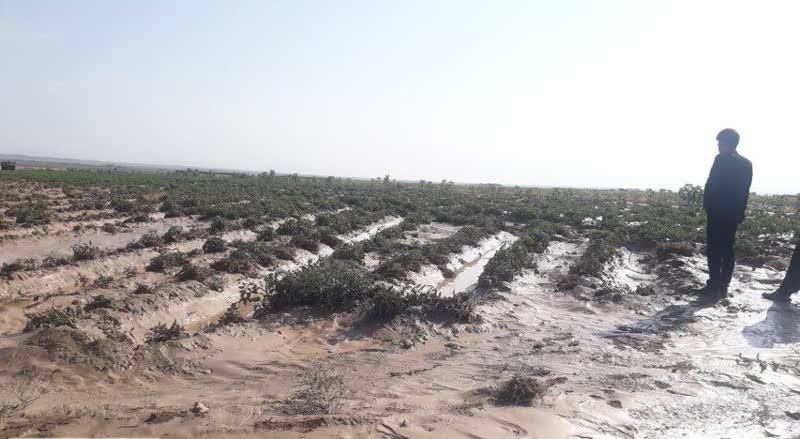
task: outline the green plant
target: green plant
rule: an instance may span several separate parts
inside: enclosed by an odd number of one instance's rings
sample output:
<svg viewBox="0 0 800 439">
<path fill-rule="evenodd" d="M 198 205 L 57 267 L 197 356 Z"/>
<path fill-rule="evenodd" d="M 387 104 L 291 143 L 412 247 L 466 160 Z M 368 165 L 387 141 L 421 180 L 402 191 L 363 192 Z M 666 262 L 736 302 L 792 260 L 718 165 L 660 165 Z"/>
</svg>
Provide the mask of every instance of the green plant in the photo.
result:
<svg viewBox="0 0 800 439">
<path fill-rule="evenodd" d="M 348 261 L 325 259 L 318 264 L 307 267 L 299 271 L 290 273 L 278 281 L 272 283 L 266 299 L 270 307 L 277 310 L 296 306 L 311 305 L 328 307 L 332 309 L 348 308 L 365 299 L 370 298 L 372 291 L 372 283 L 366 270 L 360 266 Z"/>
<path fill-rule="evenodd" d="M 174 225 L 169 227 L 169 228 L 164 234 L 162 238 L 165 243 L 174 243 L 180 240 L 184 232 L 183 227 Z"/>
<path fill-rule="evenodd" d="M 182 266 L 176 277 L 180 281 L 187 281 L 192 280 L 201 281 L 208 277 L 211 273 L 208 267 L 200 266 L 191 263 L 187 263 Z"/>
<path fill-rule="evenodd" d="M 77 244 L 72 247 L 73 256 L 73 260 L 78 261 L 83 261 L 96 259 L 100 254 L 100 249 L 92 244 L 92 242 L 87 243 Z"/>
<path fill-rule="evenodd" d="M 226 241 L 221 238 L 217 237 L 210 237 L 204 244 L 202 248 L 205 253 L 216 253 L 223 252 L 227 249 L 227 245 Z"/>
<path fill-rule="evenodd" d="M 149 231 L 139 238 L 137 242 L 129 245 L 130 248 L 148 248 L 160 246 L 164 244 L 163 238 L 153 231 Z"/>
<path fill-rule="evenodd" d="M 185 254 L 178 251 L 163 253 L 153 258 L 146 267 L 146 271 L 157 272 L 163 272 L 166 270 L 186 264 L 188 260 Z"/>
<path fill-rule="evenodd" d="M 227 225 L 224 219 L 219 217 L 214 219 L 211 223 L 209 227 L 209 231 L 212 233 L 219 233 L 226 230 L 227 226 Z"/>
<path fill-rule="evenodd" d="M 53 213 L 47 206 L 47 205 L 41 202 L 31 203 L 23 207 L 17 209 L 16 214 L 16 223 L 20 225 L 26 226 L 45 225 L 50 223 L 52 219 Z"/>
<path fill-rule="evenodd" d="M 363 245 L 357 243 L 352 244 L 345 244 L 339 245 L 331 256 L 335 259 L 344 260 L 349 260 L 354 261 L 359 263 L 363 260 L 364 256 L 364 250 Z"/>
</svg>

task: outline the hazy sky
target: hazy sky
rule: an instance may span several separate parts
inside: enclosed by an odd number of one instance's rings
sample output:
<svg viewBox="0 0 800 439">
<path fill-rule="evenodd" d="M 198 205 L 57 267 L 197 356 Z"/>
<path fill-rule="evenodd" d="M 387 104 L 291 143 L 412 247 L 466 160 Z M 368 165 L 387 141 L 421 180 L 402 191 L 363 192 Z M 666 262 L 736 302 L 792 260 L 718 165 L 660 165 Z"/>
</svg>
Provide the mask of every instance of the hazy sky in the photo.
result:
<svg viewBox="0 0 800 439">
<path fill-rule="evenodd" d="M 800 1 L 569 1 L 364 0 L 360 1 L 68 1 L 0 0 L 0 152 L 147 163 L 182 164 L 346 176 L 374 177 L 390 174 L 393 178 L 541 185 L 660 188 L 703 183 L 716 150 L 715 134 L 729 125 L 742 133 L 740 152 L 754 162 L 754 191 L 800 193 Z"/>
</svg>

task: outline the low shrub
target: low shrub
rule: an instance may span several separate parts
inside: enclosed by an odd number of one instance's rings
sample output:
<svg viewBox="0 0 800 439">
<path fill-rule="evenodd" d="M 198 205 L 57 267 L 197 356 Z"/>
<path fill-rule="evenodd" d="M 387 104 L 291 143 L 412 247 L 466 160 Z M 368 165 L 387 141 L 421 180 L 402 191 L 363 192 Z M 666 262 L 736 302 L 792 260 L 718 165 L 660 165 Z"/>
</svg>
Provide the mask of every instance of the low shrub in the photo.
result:
<svg viewBox="0 0 800 439">
<path fill-rule="evenodd" d="M 224 219 L 217 217 L 211 223 L 209 227 L 209 231 L 213 234 L 219 233 L 225 231 L 227 227 L 227 225 Z"/>
<path fill-rule="evenodd" d="M 300 219 L 290 218 L 287 220 L 277 228 L 276 233 L 279 235 L 288 236 L 292 236 L 300 233 L 304 231 L 314 230 L 314 224 L 309 221 L 305 219 Z"/>
<path fill-rule="evenodd" d="M 182 266 L 176 277 L 180 281 L 187 281 L 192 280 L 201 281 L 208 277 L 211 273 L 208 267 L 200 266 L 191 263 L 187 263 Z"/>
<path fill-rule="evenodd" d="M 263 242 L 273 241 L 277 236 L 277 234 L 274 229 L 268 227 L 258 232 L 256 240 L 259 241 L 265 241 Z"/>
<path fill-rule="evenodd" d="M 165 243 L 174 243 L 180 240 L 184 232 L 183 227 L 174 225 L 169 227 L 167 231 L 164 234 L 162 238 Z"/>
<path fill-rule="evenodd" d="M 70 264 L 70 259 L 61 257 L 58 258 L 50 256 L 43 258 L 40 267 L 47 268 L 51 268 Z"/>
<path fill-rule="evenodd" d="M 255 263 L 250 255 L 244 250 L 237 249 L 228 256 L 212 263 L 211 266 L 214 270 L 230 273 L 247 274 L 255 270 Z"/>
<path fill-rule="evenodd" d="M 146 271 L 157 272 L 165 272 L 165 270 L 184 265 L 188 262 L 186 255 L 184 253 L 177 251 L 159 254 L 160 255 L 152 259 L 146 267 Z"/>
<path fill-rule="evenodd" d="M 137 249 L 146 248 L 150 248 L 160 246 L 164 244 L 162 237 L 158 235 L 155 231 L 149 231 L 142 236 L 135 242 L 128 245 L 128 248 Z"/>
<path fill-rule="evenodd" d="M 343 242 L 331 229 L 327 228 L 320 228 L 319 230 L 320 242 L 330 247 L 335 249 Z"/>
<path fill-rule="evenodd" d="M 574 265 L 570 267 L 569 274 L 582 277 L 598 277 L 603 271 L 607 262 L 611 260 L 618 253 L 618 249 L 620 244 L 618 236 L 602 231 L 596 231 L 590 238 L 589 242 L 585 251 Z"/>
<path fill-rule="evenodd" d="M 478 319 L 475 309 L 475 303 L 472 295 L 465 293 L 459 293 L 452 296 L 444 297 L 436 290 L 428 286 L 416 286 L 399 289 L 393 288 L 380 288 L 375 291 L 370 303 L 369 314 L 372 318 L 381 319 L 388 319 L 401 314 L 412 312 L 429 317 L 466 322 L 471 322 Z"/>
<path fill-rule="evenodd" d="M 77 328 L 77 320 L 79 316 L 79 311 L 73 308 L 66 308 L 62 310 L 52 307 L 51 309 L 41 312 L 27 315 L 29 320 L 26 325 L 23 331 L 28 332 L 40 328 L 49 328 L 63 326 L 67 326 L 73 328 Z"/>
<path fill-rule="evenodd" d="M 542 253 L 547 247 L 549 243 L 549 236 L 540 232 L 534 232 L 523 236 L 512 244 L 497 251 L 493 257 L 489 260 L 479 278 L 478 285 L 483 288 L 495 288 L 502 287 L 504 282 L 509 282 L 524 269 L 531 267 L 531 262 L 530 253 Z"/>
<path fill-rule="evenodd" d="M 387 279 L 405 280 L 409 271 L 415 272 L 419 272 L 423 264 L 427 264 L 428 260 L 420 249 L 412 249 L 400 253 L 389 259 L 381 263 L 375 271 L 377 274 Z"/>
<path fill-rule="evenodd" d="M 315 230 L 303 230 L 292 236 L 290 244 L 313 253 L 319 252 L 320 234 Z"/>
<path fill-rule="evenodd" d="M 363 246 L 359 243 L 352 243 L 350 244 L 344 244 L 337 246 L 336 250 L 332 253 L 332 258 L 342 260 L 347 260 L 354 261 L 359 263 L 363 260 L 364 256 L 364 250 Z"/>
<path fill-rule="evenodd" d="M 28 271 L 36 269 L 36 261 L 30 257 L 26 259 L 22 259 L 2 264 L 2 268 L 0 268 L 0 275 L 7 276 L 14 272 L 23 271 Z"/>
<path fill-rule="evenodd" d="M 277 310 L 305 305 L 323 306 L 333 309 L 349 308 L 372 295 L 372 282 L 367 271 L 362 267 L 349 261 L 326 259 L 317 264 L 288 274 L 278 281 L 269 282 L 269 287 L 266 300 L 271 308 Z"/>
<path fill-rule="evenodd" d="M 42 202 L 38 202 L 29 204 L 16 210 L 16 223 L 20 225 L 26 226 L 45 225 L 51 222 L 53 214 L 51 210 Z"/>
<path fill-rule="evenodd" d="M 223 252 L 227 249 L 227 245 L 226 241 L 221 238 L 217 237 L 211 237 L 204 243 L 202 248 L 205 253 L 216 253 Z"/>
<path fill-rule="evenodd" d="M 90 243 L 77 244 L 72 247 L 73 257 L 73 261 L 83 261 L 96 259 L 100 254 L 100 249 L 89 242 Z"/>
<path fill-rule="evenodd" d="M 289 246 L 284 245 L 273 248 L 272 251 L 275 257 L 279 259 L 289 261 L 293 261 L 295 256 L 295 249 Z"/>
</svg>

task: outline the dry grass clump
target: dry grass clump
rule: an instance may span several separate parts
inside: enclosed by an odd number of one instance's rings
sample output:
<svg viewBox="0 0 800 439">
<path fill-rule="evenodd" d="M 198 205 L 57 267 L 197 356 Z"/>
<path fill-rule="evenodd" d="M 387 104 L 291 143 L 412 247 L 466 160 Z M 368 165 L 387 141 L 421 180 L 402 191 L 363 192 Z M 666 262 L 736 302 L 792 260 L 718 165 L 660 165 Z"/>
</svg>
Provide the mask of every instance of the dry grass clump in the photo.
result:
<svg viewBox="0 0 800 439">
<path fill-rule="evenodd" d="M 142 294 L 151 294 L 155 293 L 155 289 L 151 286 L 146 284 L 138 283 L 137 283 L 135 288 L 132 293 L 137 295 Z"/>
<path fill-rule="evenodd" d="M 0 418 L 7 417 L 18 413 L 24 410 L 46 393 L 47 389 L 47 384 L 36 378 L 28 370 L 23 370 L 15 375 L 7 382 L 0 383 Z"/>
<path fill-rule="evenodd" d="M 515 374 L 512 378 L 502 384 L 495 392 L 494 398 L 497 404 L 503 405 L 530 406 L 537 400 L 541 399 L 547 391 L 549 386 L 547 382 L 531 377 L 525 377 Z"/>
<path fill-rule="evenodd" d="M 90 302 L 84 306 L 84 311 L 88 312 L 96 309 L 105 308 L 111 308 L 113 305 L 113 301 L 109 298 L 104 295 L 93 296 L 91 302 Z"/>
<path fill-rule="evenodd" d="M 67 308 L 63 310 L 52 307 L 51 309 L 38 313 L 33 313 L 28 315 L 29 320 L 23 332 L 28 332 L 40 328 L 50 328 L 62 326 L 68 326 L 72 328 L 77 328 L 77 322 L 78 312 L 72 308 Z"/>
<path fill-rule="evenodd" d="M 292 397 L 287 406 L 287 411 L 297 414 L 331 414 L 337 412 L 341 406 L 344 398 L 349 394 L 349 390 L 339 374 L 316 367 L 305 372 L 301 378 L 300 388 Z"/>
<path fill-rule="evenodd" d="M 166 342 L 170 340 L 182 338 L 186 333 L 183 326 L 174 321 L 171 326 L 161 323 L 150 329 L 150 333 L 146 336 L 146 343 L 150 344 Z"/>
</svg>

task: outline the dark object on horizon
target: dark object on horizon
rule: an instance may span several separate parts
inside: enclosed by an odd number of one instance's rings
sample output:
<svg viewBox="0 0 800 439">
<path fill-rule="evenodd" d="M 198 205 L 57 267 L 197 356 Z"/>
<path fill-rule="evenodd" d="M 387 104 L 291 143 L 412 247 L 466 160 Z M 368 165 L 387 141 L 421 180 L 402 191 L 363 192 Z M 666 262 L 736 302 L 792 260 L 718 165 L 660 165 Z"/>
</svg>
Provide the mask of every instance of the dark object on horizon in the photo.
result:
<svg viewBox="0 0 800 439">
<path fill-rule="evenodd" d="M 707 252 L 709 272 L 707 288 L 713 290 L 726 291 L 732 276 L 735 260 L 733 247 L 738 226 L 744 219 L 752 178 L 752 165 L 750 161 L 738 154 L 736 150 L 739 140 L 739 135 L 734 129 L 724 129 L 717 136 L 719 152 L 715 159 L 705 186 L 703 206 L 707 214 Z"/>
<path fill-rule="evenodd" d="M 4 171 L 14 171 L 16 168 L 16 163 L 12 161 L 4 161 L 0 163 L 0 169 Z"/>
</svg>

